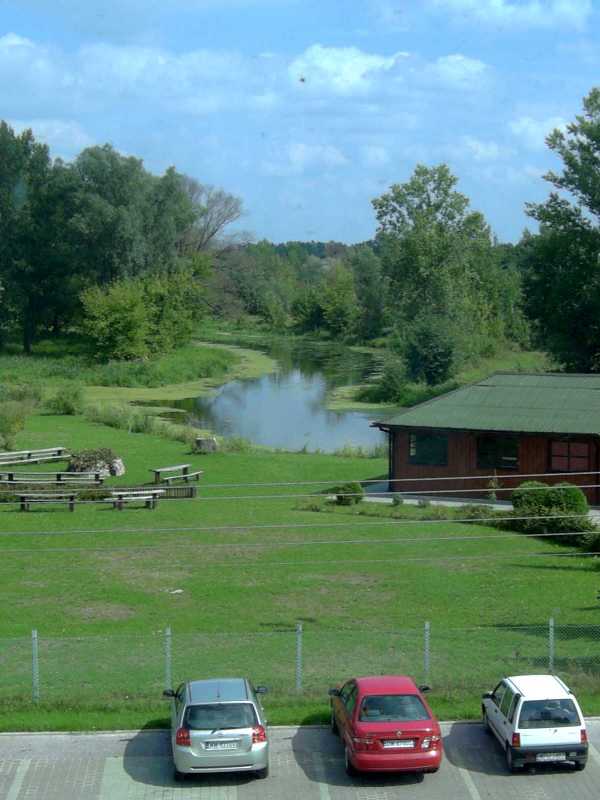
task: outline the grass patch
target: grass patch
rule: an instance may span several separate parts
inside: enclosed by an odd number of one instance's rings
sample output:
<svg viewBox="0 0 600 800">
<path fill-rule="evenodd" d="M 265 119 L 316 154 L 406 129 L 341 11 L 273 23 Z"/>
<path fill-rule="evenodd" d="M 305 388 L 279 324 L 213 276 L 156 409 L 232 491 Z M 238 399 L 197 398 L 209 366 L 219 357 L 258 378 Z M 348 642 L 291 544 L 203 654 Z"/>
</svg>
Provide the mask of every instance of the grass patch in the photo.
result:
<svg viewBox="0 0 600 800">
<path fill-rule="evenodd" d="M 63 445 L 75 450 L 108 447 L 125 460 L 126 477 L 109 479 L 107 485 L 149 483 L 154 467 L 185 463 L 204 471 L 197 500 L 162 501 L 154 512 L 130 507 L 118 513 L 107 504 L 83 504 L 70 514 L 63 505 L 23 514 L 4 504 L 0 508 L 0 580 L 7 613 L 0 618 L 0 648 L 2 724 L 6 728 L 138 727 L 166 716 L 160 698 L 164 680 L 165 628 L 172 627 L 173 680 L 229 673 L 235 663 L 256 682 L 271 686 L 267 709 L 272 722 L 320 721 L 327 710 L 327 687 L 355 673 L 403 672 L 424 679 L 424 622 L 431 622 L 430 698 L 441 716 L 462 717 L 477 713 L 479 692 L 489 689 L 500 675 L 548 670 L 548 617 L 556 617 L 555 670 L 593 702 L 598 679 L 597 563 L 557 545 L 499 531 L 484 524 L 430 518 L 436 508 L 360 506 L 326 508 L 327 513 L 314 514 L 308 504 L 323 503 L 322 491 L 341 483 L 378 477 L 387 469 L 387 459 L 257 451 L 202 455 L 191 453 L 187 445 L 152 433 L 135 433 L 70 416 L 31 416 L 17 443 L 19 448 Z M 31 629 L 38 629 L 42 706 L 31 707 Z M 295 696 L 296 623 L 303 624 L 303 694 Z M 557 553 L 572 552 L 572 558 L 556 558 Z"/>
</svg>

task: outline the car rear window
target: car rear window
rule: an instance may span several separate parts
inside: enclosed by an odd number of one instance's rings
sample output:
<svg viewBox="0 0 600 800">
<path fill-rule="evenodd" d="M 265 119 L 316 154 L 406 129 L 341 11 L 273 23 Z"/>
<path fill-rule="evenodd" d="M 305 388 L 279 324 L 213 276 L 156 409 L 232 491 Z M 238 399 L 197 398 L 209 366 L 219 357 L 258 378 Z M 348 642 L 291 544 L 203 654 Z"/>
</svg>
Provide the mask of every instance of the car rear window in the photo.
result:
<svg viewBox="0 0 600 800">
<path fill-rule="evenodd" d="M 375 696 L 366 696 L 363 700 L 361 705 L 359 719 L 365 722 L 377 721 L 386 722 L 397 722 L 430 719 L 430 716 L 421 699 L 415 695 L 377 695 Z"/>
<path fill-rule="evenodd" d="M 186 710 L 184 721 L 185 726 L 193 730 L 210 730 L 254 727 L 257 723 L 255 708 L 249 703 L 215 703 L 209 704 L 190 705 Z"/>
<path fill-rule="evenodd" d="M 551 727 L 564 727 L 580 725 L 581 721 L 575 705 L 571 699 L 561 699 L 559 700 L 539 700 L 523 702 L 520 713 L 518 725 L 522 729 L 531 729 Z"/>
</svg>

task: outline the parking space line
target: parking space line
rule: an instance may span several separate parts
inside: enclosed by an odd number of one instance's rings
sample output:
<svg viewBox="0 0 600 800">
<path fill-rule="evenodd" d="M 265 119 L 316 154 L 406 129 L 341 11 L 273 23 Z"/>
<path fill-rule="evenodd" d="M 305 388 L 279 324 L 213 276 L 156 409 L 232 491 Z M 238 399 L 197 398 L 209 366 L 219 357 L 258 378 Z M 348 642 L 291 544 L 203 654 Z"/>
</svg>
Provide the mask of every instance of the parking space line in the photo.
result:
<svg viewBox="0 0 600 800">
<path fill-rule="evenodd" d="M 462 778 L 472 799 L 473 800 L 481 800 L 481 797 L 469 772 L 465 768 L 461 767 L 456 767 Z"/>
<path fill-rule="evenodd" d="M 19 762 L 10 788 L 6 796 L 5 800 L 17 800 L 19 794 L 26 774 L 31 764 L 31 759 L 24 759 Z"/>
<path fill-rule="evenodd" d="M 317 783 L 319 790 L 319 794 L 320 800 L 331 800 L 328 786 L 326 783 L 326 771 L 322 756 L 319 752 L 313 752 L 313 762 L 315 774 L 317 778 Z"/>
</svg>

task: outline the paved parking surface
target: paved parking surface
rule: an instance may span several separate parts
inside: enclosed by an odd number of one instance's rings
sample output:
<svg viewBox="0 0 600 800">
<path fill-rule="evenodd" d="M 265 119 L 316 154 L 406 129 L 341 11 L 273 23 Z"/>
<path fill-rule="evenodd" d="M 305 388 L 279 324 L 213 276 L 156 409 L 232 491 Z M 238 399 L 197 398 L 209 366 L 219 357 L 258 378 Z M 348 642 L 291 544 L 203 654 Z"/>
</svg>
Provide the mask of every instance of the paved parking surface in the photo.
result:
<svg viewBox="0 0 600 800">
<path fill-rule="evenodd" d="M 414 776 L 369 776 L 353 780 L 345 775 L 340 742 L 326 730 L 321 728 L 272 728 L 271 773 L 267 780 L 257 780 L 246 775 L 200 776 L 180 785 L 174 783 L 167 732 L 148 731 L 104 734 L 0 734 L 0 800 L 215 800 L 389 800 L 415 800 L 507 800 L 597 800 L 600 795 L 600 721 L 589 721 L 588 726 L 591 743 L 590 757 L 585 772 L 575 772 L 563 767 L 545 767 L 521 774 L 508 775 L 500 748 L 479 724 L 443 723 L 445 759 L 440 772 L 421 779 Z"/>
</svg>

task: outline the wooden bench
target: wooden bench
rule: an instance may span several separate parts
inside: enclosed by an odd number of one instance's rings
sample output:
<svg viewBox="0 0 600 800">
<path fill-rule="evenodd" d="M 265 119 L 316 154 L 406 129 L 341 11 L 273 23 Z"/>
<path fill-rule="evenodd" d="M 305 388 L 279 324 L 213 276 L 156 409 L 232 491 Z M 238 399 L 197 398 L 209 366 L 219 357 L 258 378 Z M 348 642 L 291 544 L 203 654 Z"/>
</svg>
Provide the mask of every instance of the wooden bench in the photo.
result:
<svg viewBox="0 0 600 800">
<path fill-rule="evenodd" d="M 133 490 L 111 491 L 111 498 L 106 502 L 111 502 L 114 509 L 122 510 L 125 504 L 136 501 L 144 502 L 146 508 L 154 509 L 158 502 L 159 498 L 165 494 L 165 490 L 161 489 L 151 489 L 143 490 Z"/>
<path fill-rule="evenodd" d="M 76 493 L 35 493 L 19 494 L 20 506 L 20 511 L 29 511 L 32 504 L 43 504 L 63 502 L 68 502 L 69 511 L 73 512 L 75 508 Z"/>
<path fill-rule="evenodd" d="M 20 472 L 12 471 L 0 471 L 0 482 L 42 483 L 85 484 L 100 484 L 104 481 L 104 477 L 98 472 L 86 472 L 82 473 L 64 472 Z"/>
<path fill-rule="evenodd" d="M 5 465 L 29 463 L 37 463 L 45 461 L 49 461 L 64 460 L 70 456 L 65 447 L 54 447 L 56 448 L 34 449 L 20 451 L 0 452 L 0 466 Z"/>
<path fill-rule="evenodd" d="M 193 479 L 198 480 L 203 473 L 203 470 L 192 472 L 188 472 L 177 475 L 169 476 L 162 478 L 161 483 L 165 483 L 170 485 L 170 483 L 178 480 L 182 480 L 186 483 Z"/>
<path fill-rule="evenodd" d="M 184 464 L 180 465 L 152 469 L 149 470 L 154 473 L 154 482 L 157 484 L 167 479 L 162 477 L 162 473 L 173 472 L 178 471 L 177 475 L 173 476 L 173 478 L 182 478 L 189 474 L 190 464 Z"/>
</svg>

